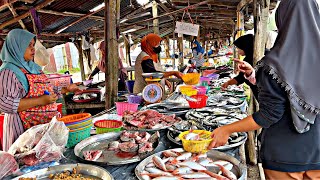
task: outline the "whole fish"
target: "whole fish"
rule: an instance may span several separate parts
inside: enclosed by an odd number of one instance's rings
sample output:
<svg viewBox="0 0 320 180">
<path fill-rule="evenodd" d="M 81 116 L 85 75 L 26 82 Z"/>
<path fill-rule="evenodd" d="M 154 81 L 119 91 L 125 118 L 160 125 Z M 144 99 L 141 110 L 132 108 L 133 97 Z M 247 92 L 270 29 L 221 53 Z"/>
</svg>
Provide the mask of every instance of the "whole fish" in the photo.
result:
<svg viewBox="0 0 320 180">
<path fill-rule="evenodd" d="M 167 164 L 165 165 L 168 172 L 172 172 L 172 171 L 176 170 L 177 167 L 171 164 Z"/>
<path fill-rule="evenodd" d="M 214 178 L 216 178 L 218 180 L 230 180 L 228 178 L 218 174 L 212 172 L 207 170 L 205 170 L 200 172 L 203 172 Z"/>
<path fill-rule="evenodd" d="M 175 149 L 171 149 L 171 151 L 178 153 L 182 153 L 186 151 L 182 148 L 177 148 Z"/>
<path fill-rule="evenodd" d="M 165 173 L 165 172 L 157 168 L 153 167 L 147 167 L 149 168 L 145 168 L 145 172 L 146 171 L 150 173 Z"/>
<path fill-rule="evenodd" d="M 168 171 L 167 170 L 165 166 L 165 164 L 161 158 L 157 156 L 155 156 L 151 159 L 153 159 L 153 162 L 156 166 L 157 167 L 162 170 L 164 171 Z"/>
<path fill-rule="evenodd" d="M 155 167 L 154 163 L 150 162 L 152 163 L 147 164 L 146 167 Z"/>
<path fill-rule="evenodd" d="M 162 154 L 166 157 L 178 157 L 179 155 L 177 153 L 170 150 L 166 150 L 168 151 L 164 151 Z"/>
<path fill-rule="evenodd" d="M 220 168 L 222 172 L 222 174 L 231 180 L 237 180 L 237 179 L 236 175 L 232 173 L 232 172 L 228 170 L 223 166 L 219 164 L 217 164 Z"/>
<path fill-rule="evenodd" d="M 167 162 L 171 162 L 175 160 L 175 158 L 173 157 L 167 157 L 169 158 L 164 158 L 163 161 L 166 165 Z"/>
<path fill-rule="evenodd" d="M 149 173 L 146 171 L 142 171 L 140 174 L 142 179 L 145 180 L 151 180 L 150 176 L 146 175 Z"/>
<path fill-rule="evenodd" d="M 146 175 L 152 178 L 160 177 L 163 176 L 172 177 L 174 176 L 170 173 L 168 172 L 165 172 L 161 173 L 151 173 L 141 174 L 143 173 L 139 174 L 142 176 L 143 174 L 145 176 Z"/>
<path fill-rule="evenodd" d="M 172 172 L 172 174 L 177 175 L 186 174 L 191 172 L 193 170 L 191 168 L 187 167 L 182 167 L 178 168 Z"/>
<path fill-rule="evenodd" d="M 192 178 L 209 178 L 211 177 L 207 174 L 203 172 L 195 172 L 197 173 L 186 174 L 182 174 L 181 177 L 189 179 Z"/>
<path fill-rule="evenodd" d="M 181 161 L 181 160 L 185 160 L 189 159 L 192 155 L 192 153 L 191 152 L 187 152 L 185 153 L 184 153 L 177 157 L 176 160 Z"/>
<path fill-rule="evenodd" d="M 183 178 L 179 177 L 174 177 L 164 176 L 160 176 L 162 177 L 158 177 L 151 180 L 183 180 Z"/>
<path fill-rule="evenodd" d="M 212 166 L 210 165 L 215 166 L 217 166 L 211 162 L 214 162 L 209 158 L 204 158 L 206 159 L 201 159 L 199 162 L 200 165 L 205 166 Z"/>
<path fill-rule="evenodd" d="M 192 169 L 197 170 L 206 170 L 206 168 L 198 163 L 190 161 L 185 161 L 177 164 L 181 166 L 186 166 Z"/>
<path fill-rule="evenodd" d="M 199 154 L 191 158 L 193 159 L 190 160 L 195 161 L 199 161 L 201 159 L 207 158 L 207 154 L 205 153 L 203 154 Z"/>
<path fill-rule="evenodd" d="M 218 180 L 216 178 L 210 177 L 208 178 L 202 178 L 188 179 L 189 180 Z"/>
</svg>

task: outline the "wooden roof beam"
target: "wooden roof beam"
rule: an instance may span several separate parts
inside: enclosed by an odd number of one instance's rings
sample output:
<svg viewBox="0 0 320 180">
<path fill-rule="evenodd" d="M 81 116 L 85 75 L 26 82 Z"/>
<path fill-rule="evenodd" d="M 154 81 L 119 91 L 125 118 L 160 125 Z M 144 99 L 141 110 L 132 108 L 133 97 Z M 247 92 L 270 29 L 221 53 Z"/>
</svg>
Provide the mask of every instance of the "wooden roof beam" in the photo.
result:
<svg viewBox="0 0 320 180">
<path fill-rule="evenodd" d="M 161 8 L 166 12 L 168 13 L 171 12 L 161 1 L 162 0 L 156 0 L 156 1 Z M 169 16 L 173 19 L 174 19 L 176 18 L 172 15 Z"/>
<path fill-rule="evenodd" d="M 13 5 L 12 4 L 8 4 L 7 6 L 13 15 L 13 17 L 17 17 L 18 15 L 14 8 L 13 9 Z M 26 27 L 22 20 L 20 20 L 18 21 L 22 28 L 25 29 L 26 29 Z"/>
<path fill-rule="evenodd" d="M 86 15 L 86 14 L 79 13 L 69 12 L 60 12 L 51 10 L 41 9 L 36 12 L 47 14 L 57 15 L 60 16 L 64 16 L 79 17 Z M 87 18 L 92 19 L 104 21 L 104 17 L 100 16 L 91 16 Z"/>
<path fill-rule="evenodd" d="M 68 28 L 78 23 L 79 22 L 80 22 L 85 19 L 92 15 L 97 13 L 100 12 L 100 11 L 105 9 L 105 7 L 101 7 L 101 8 L 95 11 L 89 13 L 81 17 L 75 21 L 74 21 L 71 23 L 65 26 L 54 32 L 56 34 L 58 34 Z"/>
<path fill-rule="evenodd" d="M 241 11 L 247 6 L 253 2 L 253 0 L 241 0 L 238 5 L 237 8 L 238 13 L 240 11 Z"/>
<path fill-rule="evenodd" d="M 21 20 L 29 16 L 30 14 L 29 10 L 28 12 L 27 12 L 12 19 L 3 23 L 0 25 L 0 29 L 3 29 L 8 26 L 19 21 L 20 20 Z M 36 6 L 34 7 L 36 11 L 43 8 L 44 7 L 50 4 L 56 0 L 46 0 Z"/>
</svg>

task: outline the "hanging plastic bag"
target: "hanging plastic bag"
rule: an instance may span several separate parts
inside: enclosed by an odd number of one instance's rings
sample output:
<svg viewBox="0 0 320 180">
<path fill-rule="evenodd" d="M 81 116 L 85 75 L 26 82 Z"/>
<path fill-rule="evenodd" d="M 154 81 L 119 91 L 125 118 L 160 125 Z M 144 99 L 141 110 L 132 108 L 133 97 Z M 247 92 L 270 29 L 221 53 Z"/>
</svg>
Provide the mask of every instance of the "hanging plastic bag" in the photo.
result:
<svg viewBox="0 0 320 180">
<path fill-rule="evenodd" d="M 50 59 L 50 56 L 46 49 L 38 39 L 35 44 L 35 51 L 34 62 L 40 66 L 44 67 L 45 66 L 49 63 Z"/>
<path fill-rule="evenodd" d="M 6 152 L 0 151 L 0 179 L 1 179 L 6 176 L 11 174 L 16 171 L 19 167 L 15 159 L 14 160 L 14 156 Z"/>
<path fill-rule="evenodd" d="M 57 121 L 55 116 L 50 123 L 35 126 L 29 129 L 18 138 L 15 142 L 10 148 L 8 152 L 13 155 L 19 164 L 22 165 L 32 166 L 37 164 L 40 162 L 48 162 L 56 160 L 60 160 L 63 156 L 63 153 L 65 149 L 65 145 L 67 144 L 69 130 L 63 122 Z"/>
</svg>

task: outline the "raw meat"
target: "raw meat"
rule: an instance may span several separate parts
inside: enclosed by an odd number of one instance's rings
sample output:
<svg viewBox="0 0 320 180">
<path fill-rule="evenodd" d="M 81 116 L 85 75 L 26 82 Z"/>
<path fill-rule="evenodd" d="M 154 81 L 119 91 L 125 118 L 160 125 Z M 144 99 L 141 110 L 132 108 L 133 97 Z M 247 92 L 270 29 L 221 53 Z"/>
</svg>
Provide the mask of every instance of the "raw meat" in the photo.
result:
<svg viewBox="0 0 320 180">
<path fill-rule="evenodd" d="M 92 150 L 90 151 L 84 151 L 83 153 L 85 160 L 91 161 L 95 161 L 97 160 L 101 157 L 102 153 L 102 151 L 100 150 Z"/>
</svg>

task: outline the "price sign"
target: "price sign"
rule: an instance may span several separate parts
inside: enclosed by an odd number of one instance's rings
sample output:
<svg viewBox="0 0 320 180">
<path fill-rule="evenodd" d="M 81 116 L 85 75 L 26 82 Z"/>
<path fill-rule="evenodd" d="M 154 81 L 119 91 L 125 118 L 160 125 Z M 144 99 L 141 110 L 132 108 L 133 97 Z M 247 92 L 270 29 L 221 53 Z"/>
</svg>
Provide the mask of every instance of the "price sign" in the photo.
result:
<svg viewBox="0 0 320 180">
<path fill-rule="evenodd" d="M 189 35 L 194 36 L 198 36 L 199 26 L 200 25 L 195 24 L 180 22 L 176 22 L 176 26 L 175 31 L 177 33 Z"/>
</svg>

